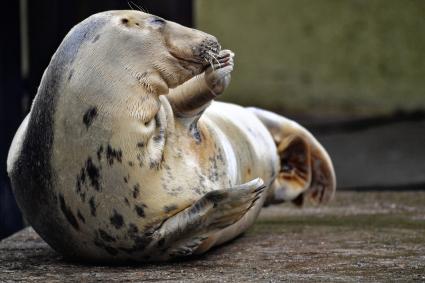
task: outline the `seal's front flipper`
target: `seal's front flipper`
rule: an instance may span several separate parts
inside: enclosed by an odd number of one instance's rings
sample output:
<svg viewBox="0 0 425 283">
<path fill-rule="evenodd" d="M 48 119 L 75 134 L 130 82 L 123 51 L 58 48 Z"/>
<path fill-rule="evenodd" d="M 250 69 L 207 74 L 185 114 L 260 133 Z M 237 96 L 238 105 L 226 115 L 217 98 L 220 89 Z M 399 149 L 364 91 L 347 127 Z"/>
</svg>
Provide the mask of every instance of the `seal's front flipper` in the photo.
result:
<svg viewBox="0 0 425 283">
<path fill-rule="evenodd" d="M 194 211 L 195 211 L 200 207 L 204 209 L 207 213 L 203 218 L 205 229 L 209 232 L 222 229 L 238 221 L 255 203 L 260 197 L 265 188 L 263 180 L 258 178 L 249 182 L 229 189 L 213 191 L 208 193 L 195 204 Z"/>
<path fill-rule="evenodd" d="M 169 91 L 167 98 L 171 105 L 173 110 L 177 117 L 186 118 L 190 117 L 195 118 L 206 109 L 212 100 L 222 93 L 229 85 L 234 65 L 234 53 L 229 50 L 221 50 L 217 56 L 210 52 L 210 56 L 211 65 L 205 71 L 205 72 L 192 78 L 184 83 Z"/>
<path fill-rule="evenodd" d="M 158 232 L 157 245 L 162 247 L 163 254 L 161 256 L 175 257 L 193 254 L 196 249 L 210 234 L 227 227 L 233 224 L 242 218 L 261 196 L 265 188 L 263 180 L 258 178 L 247 183 L 228 189 L 212 191 L 206 194 L 191 206 L 181 212 L 166 220 L 162 225 Z"/>
</svg>

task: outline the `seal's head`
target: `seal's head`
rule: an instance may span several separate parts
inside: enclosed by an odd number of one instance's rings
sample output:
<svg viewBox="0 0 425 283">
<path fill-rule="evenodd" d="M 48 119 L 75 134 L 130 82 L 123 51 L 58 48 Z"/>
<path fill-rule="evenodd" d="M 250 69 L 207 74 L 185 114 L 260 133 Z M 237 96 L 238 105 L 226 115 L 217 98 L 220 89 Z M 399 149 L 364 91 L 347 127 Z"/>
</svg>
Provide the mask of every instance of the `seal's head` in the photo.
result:
<svg viewBox="0 0 425 283">
<path fill-rule="evenodd" d="M 109 22 L 102 30 L 96 40 L 97 50 L 115 50 L 104 54 L 103 63 L 112 62 L 117 68 L 123 67 L 137 78 L 142 85 L 146 85 L 149 90 L 158 94 L 166 93 L 169 88 L 174 88 L 196 75 L 201 73 L 214 59 L 220 50 L 220 45 L 215 37 L 201 31 L 185 27 L 173 22 L 164 20 L 160 17 L 138 11 L 115 11 L 100 13 L 89 18 L 95 19 L 104 18 Z"/>
</svg>

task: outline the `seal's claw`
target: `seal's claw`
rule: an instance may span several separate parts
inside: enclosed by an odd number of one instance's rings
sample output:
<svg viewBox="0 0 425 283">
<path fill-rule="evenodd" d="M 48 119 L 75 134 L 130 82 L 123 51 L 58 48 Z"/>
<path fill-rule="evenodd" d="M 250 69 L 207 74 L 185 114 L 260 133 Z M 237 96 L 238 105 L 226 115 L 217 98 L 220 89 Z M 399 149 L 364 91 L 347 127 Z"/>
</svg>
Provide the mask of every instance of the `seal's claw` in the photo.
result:
<svg viewBox="0 0 425 283">
<path fill-rule="evenodd" d="M 173 256 L 177 255 L 184 256 L 192 254 L 203 241 L 208 235 L 225 228 L 239 221 L 255 204 L 260 199 L 265 187 L 262 179 L 258 178 L 249 182 L 227 189 L 211 191 L 206 194 L 199 200 L 189 207 L 165 221 L 157 232 L 156 237 L 157 241 L 162 243 L 165 249 L 169 250 L 166 254 Z"/>
<path fill-rule="evenodd" d="M 216 95 L 221 94 L 230 83 L 231 75 L 232 70 L 233 72 L 234 60 L 234 53 L 229 50 L 222 50 L 219 54 L 216 61 L 205 71 L 205 80 L 207 85 L 211 92 Z"/>
</svg>

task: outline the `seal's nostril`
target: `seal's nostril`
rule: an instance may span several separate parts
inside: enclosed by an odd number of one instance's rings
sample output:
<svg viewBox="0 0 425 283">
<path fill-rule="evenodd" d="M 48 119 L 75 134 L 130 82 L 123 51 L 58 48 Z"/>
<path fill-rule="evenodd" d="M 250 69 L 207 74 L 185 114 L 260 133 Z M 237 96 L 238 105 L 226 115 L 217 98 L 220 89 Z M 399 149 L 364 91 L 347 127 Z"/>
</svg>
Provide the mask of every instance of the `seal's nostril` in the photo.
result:
<svg viewBox="0 0 425 283">
<path fill-rule="evenodd" d="M 196 51 L 194 52 L 205 65 L 207 65 L 212 61 L 217 60 L 215 56 L 218 56 L 221 49 L 221 47 L 217 40 L 213 37 L 208 37 L 201 41 L 198 46 Z"/>
</svg>

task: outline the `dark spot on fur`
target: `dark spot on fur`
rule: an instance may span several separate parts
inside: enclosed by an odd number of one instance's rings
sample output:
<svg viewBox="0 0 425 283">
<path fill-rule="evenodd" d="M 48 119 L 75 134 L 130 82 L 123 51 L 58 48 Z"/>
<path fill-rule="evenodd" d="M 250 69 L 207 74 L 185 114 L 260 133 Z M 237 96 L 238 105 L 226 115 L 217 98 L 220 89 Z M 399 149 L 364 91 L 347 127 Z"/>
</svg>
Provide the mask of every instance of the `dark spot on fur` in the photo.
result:
<svg viewBox="0 0 425 283">
<path fill-rule="evenodd" d="M 131 161 L 129 161 L 128 164 L 130 167 L 133 167 L 134 165 L 135 164 Z"/>
<path fill-rule="evenodd" d="M 91 158 L 92 157 L 89 157 L 86 162 L 86 171 L 91 184 L 91 185 L 95 190 L 100 192 L 102 188 L 101 189 L 100 180 L 100 172 L 98 167 L 96 167 Z"/>
<path fill-rule="evenodd" d="M 127 23 L 128 25 L 129 21 L 127 18 L 122 18 L 121 21 L 121 23 L 126 25 Z"/>
<path fill-rule="evenodd" d="M 67 207 L 63 196 L 62 194 L 59 194 L 60 206 L 61 210 L 68 221 L 76 230 L 79 230 L 79 226 L 77 220 L 69 207 Z"/>
<path fill-rule="evenodd" d="M 143 205 L 139 206 L 141 205 L 136 205 L 135 208 L 136 212 L 139 217 L 145 217 L 145 214 Z"/>
<path fill-rule="evenodd" d="M 211 182 L 217 182 L 219 179 L 218 169 L 217 160 L 215 156 L 209 158 L 210 165 L 210 169 L 211 169 L 208 177 Z"/>
<path fill-rule="evenodd" d="M 84 201 L 85 203 L 85 199 L 86 193 L 82 191 L 82 187 L 86 182 L 86 173 L 85 168 L 81 168 L 80 174 L 77 175 L 76 180 L 76 192 L 80 197 L 83 203 Z"/>
<path fill-rule="evenodd" d="M 81 168 L 80 175 L 80 177 L 79 175 L 82 184 L 84 184 L 86 180 L 86 174 L 84 168 Z"/>
<path fill-rule="evenodd" d="M 98 34 L 93 38 L 92 43 L 96 43 L 94 42 L 98 41 L 99 37 L 100 39 L 100 34 Z"/>
<path fill-rule="evenodd" d="M 95 107 L 90 107 L 85 113 L 83 117 L 83 122 L 86 126 L 87 130 L 89 128 L 98 114 L 97 112 L 97 108 Z"/>
<path fill-rule="evenodd" d="M 198 121 L 198 119 L 196 119 L 190 124 L 189 129 L 189 133 L 194 137 L 196 144 L 200 144 L 202 141 L 202 137 L 197 125 Z"/>
<path fill-rule="evenodd" d="M 145 144 L 144 146 L 144 142 L 138 142 L 137 145 L 138 148 L 144 148 Z"/>
<path fill-rule="evenodd" d="M 68 77 L 67 81 L 68 79 L 68 83 L 70 81 L 74 73 L 74 71 L 72 68 L 69 73 Z"/>
<path fill-rule="evenodd" d="M 128 183 L 128 177 L 126 176 L 124 176 L 123 179 L 125 183 Z"/>
<path fill-rule="evenodd" d="M 139 197 L 140 193 L 140 185 L 137 183 L 138 184 L 134 185 L 133 190 L 133 198 L 135 198 L 135 199 Z"/>
<path fill-rule="evenodd" d="M 101 229 L 98 230 L 98 231 L 101 238 L 106 242 L 115 242 L 116 240 L 115 238 L 110 235 L 105 231 Z"/>
<path fill-rule="evenodd" d="M 159 170 L 161 169 L 164 161 L 164 157 L 162 154 L 161 159 L 162 160 L 154 160 L 150 159 L 149 164 L 150 169 Z"/>
<path fill-rule="evenodd" d="M 156 135 L 153 137 L 153 141 L 156 143 L 159 143 L 163 141 L 165 137 L 165 133 L 164 129 L 160 129 L 158 135 Z"/>
<path fill-rule="evenodd" d="M 216 157 L 217 159 L 218 160 L 222 162 L 224 162 L 224 160 L 223 153 L 221 148 L 216 149 L 218 150 L 218 153 Z"/>
<path fill-rule="evenodd" d="M 96 208 L 95 201 L 94 197 L 91 197 L 89 201 L 89 203 L 91 215 L 95 217 L 96 215 Z"/>
<path fill-rule="evenodd" d="M 110 223 L 117 229 L 118 229 L 122 228 L 124 224 L 124 220 L 122 215 L 120 214 L 115 210 L 114 209 L 114 213 L 110 218 Z"/>
<path fill-rule="evenodd" d="M 128 198 L 125 197 L 124 200 L 127 206 L 131 206 L 130 205 Z"/>
<path fill-rule="evenodd" d="M 154 169 L 159 170 L 159 162 L 153 161 L 151 160 L 149 164 L 150 169 Z"/>
<path fill-rule="evenodd" d="M 109 165 L 113 165 L 113 164 L 115 160 L 119 162 L 120 164 L 122 161 L 122 151 L 119 149 L 115 149 L 110 146 L 112 145 L 108 145 L 106 151 L 106 157 Z"/>
<path fill-rule="evenodd" d="M 79 209 L 77 212 L 77 216 L 80 220 L 81 222 L 85 223 L 86 222 L 84 217 L 81 213 Z"/>
<path fill-rule="evenodd" d="M 76 186 L 76 192 L 79 194 L 81 194 L 81 182 L 79 178 L 78 177 L 77 175 Z"/>
<path fill-rule="evenodd" d="M 172 205 L 168 205 L 163 207 L 163 211 L 166 213 L 169 213 L 177 209 L 178 208 L 177 205 L 173 204 Z"/>
<path fill-rule="evenodd" d="M 100 145 L 99 149 L 98 147 L 97 156 L 98 159 L 100 162 L 102 158 L 102 154 L 104 149 L 103 150 L 103 145 Z"/>
</svg>

